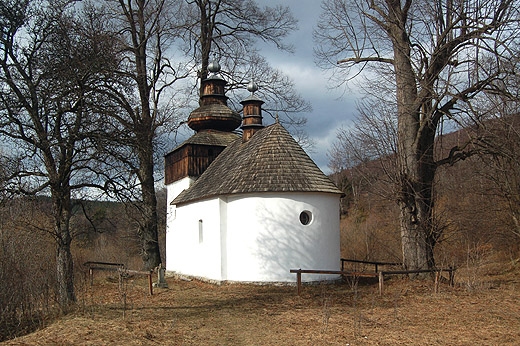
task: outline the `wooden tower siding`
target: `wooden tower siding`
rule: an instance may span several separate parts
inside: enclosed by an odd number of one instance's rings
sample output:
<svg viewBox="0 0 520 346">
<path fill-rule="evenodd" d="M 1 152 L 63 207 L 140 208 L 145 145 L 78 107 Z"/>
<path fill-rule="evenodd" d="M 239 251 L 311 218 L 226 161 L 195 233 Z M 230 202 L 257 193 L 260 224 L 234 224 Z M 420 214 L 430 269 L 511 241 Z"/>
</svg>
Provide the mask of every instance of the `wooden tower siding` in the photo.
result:
<svg viewBox="0 0 520 346">
<path fill-rule="evenodd" d="M 218 146 L 196 145 L 191 144 L 183 147 L 176 151 L 172 152 L 165 156 L 165 185 L 170 184 L 185 177 L 196 177 L 200 176 L 217 156 L 223 151 L 224 147 Z"/>
<path fill-rule="evenodd" d="M 225 85 L 228 83 L 224 80 L 220 79 L 213 78 L 215 79 L 208 79 L 203 82 L 203 94 L 201 97 L 201 102 L 203 105 L 214 104 L 222 104 L 227 105 L 227 97 L 225 94 Z"/>
<path fill-rule="evenodd" d="M 256 132 L 264 127 L 262 123 L 262 118 L 261 107 L 264 102 L 253 95 L 241 102 L 243 106 L 243 119 L 242 123 L 243 137 L 244 142 L 249 140 Z"/>
<path fill-rule="evenodd" d="M 198 178 L 208 167 L 212 162 L 230 143 L 239 138 L 233 131 L 240 125 L 242 120 L 239 114 L 227 106 L 227 96 L 225 96 L 225 86 L 227 82 L 217 74 L 220 70 L 220 65 L 211 63 L 208 69 L 214 74 L 202 82 L 202 94 L 200 98 L 200 106 L 191 112 L 188 118 L 187 125 L 197 133 L 172 152 L 165 156 L 165 184 L 168 185 L 186 177 Z"/>
</svg>

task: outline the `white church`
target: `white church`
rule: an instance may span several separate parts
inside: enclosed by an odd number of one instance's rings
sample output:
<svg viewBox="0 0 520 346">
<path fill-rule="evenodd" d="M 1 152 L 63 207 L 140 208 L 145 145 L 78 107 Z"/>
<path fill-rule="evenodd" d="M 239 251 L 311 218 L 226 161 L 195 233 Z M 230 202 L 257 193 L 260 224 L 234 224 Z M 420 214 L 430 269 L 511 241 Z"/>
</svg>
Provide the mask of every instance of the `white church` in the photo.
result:
<svg viewBox="0 0 520 346">
<path fill-rule="evenodd" d="M 166 270 L 180 275 L 218 282 L 295 282 L 295 274 L 290 274 L 290 269 L 309 269 L 340 270 L 340 198 L 342 193 L 318 167 L 279 122 L 264 127 L 262 123 L 261 100 L 253 93 L 258 89 L 253 82 L 247 88 L 252 94 L 242 102 L 243 108 L 242 117 L 228 107 L 225 92 L 226 81 L 219 76 L 219 63 L 211 63 L 210 68 L 212 75 L 202 82 L 202 92 L 199 108 L 193 111 L 188 118 L 188 126 L 195 131 L 194 135 L 165 156 L 165 181 L 167 192 Z M 337 279 L 330 275 L 303 275 L 303 281 Z M 242 134 L 236 131 L 241 126 Z"/>
</svg>

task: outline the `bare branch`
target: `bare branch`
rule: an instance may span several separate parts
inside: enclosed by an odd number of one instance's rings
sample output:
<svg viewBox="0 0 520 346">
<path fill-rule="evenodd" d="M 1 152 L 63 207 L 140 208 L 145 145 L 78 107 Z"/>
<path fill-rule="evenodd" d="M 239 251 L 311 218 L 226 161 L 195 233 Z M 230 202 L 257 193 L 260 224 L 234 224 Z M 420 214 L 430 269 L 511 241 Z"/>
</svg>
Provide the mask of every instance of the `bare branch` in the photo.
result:
<svg viewBox="0 0 520 346">
<path fill-rule="evenodd" d="M 354 58 L 346 58 L 338 61 L 337 63 L 338 65 L 346 63 L 354 63 L 356 64 L 364 62 L 379 62 L 383 63 L 394 64 L 394 60 L 392 59 L 377 57 L 364 57 L 356 58 L 358 57 Z"/>
</svg>

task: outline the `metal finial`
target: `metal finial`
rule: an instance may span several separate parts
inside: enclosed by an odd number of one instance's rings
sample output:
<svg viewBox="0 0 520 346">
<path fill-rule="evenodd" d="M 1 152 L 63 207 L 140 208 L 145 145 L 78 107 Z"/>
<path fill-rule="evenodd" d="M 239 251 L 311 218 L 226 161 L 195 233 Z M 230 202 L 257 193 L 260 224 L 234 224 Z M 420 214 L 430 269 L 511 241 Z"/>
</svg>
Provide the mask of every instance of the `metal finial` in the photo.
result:
<svg viewBox="0 0 520 346">
<path fill-rule="evenodd" d="M 208 70 L 213 73 L 217 73 L 219 72 L 221 68 L 220 64 L 216 61 L 211 61 L 208 66 Z"/>
<path fill-rule="evenodd" d="M 248 84 L 247 86 L 247 90 L 253 94 L 258 90 L 258 85 L 253 81 L 255 80 L 251 80 Z"/>
<path fill-rule="evenodd" d="M 278 123 L 279 123 L 279 116 L 278 111 L 275 116 L 275 122 Z"/>
</svg>

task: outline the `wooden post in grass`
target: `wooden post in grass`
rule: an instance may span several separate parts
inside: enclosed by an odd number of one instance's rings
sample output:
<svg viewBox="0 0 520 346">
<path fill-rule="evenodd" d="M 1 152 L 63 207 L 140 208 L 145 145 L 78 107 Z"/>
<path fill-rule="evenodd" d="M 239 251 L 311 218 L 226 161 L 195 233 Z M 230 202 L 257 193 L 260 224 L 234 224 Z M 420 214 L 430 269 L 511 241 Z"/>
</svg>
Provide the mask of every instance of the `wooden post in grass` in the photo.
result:
<svg viewBox="0 0 520 346">
<path fill-rule="evenodd" d="M 380 297 L 381 296 L 383 291 L 384 275 L 384 273 L 383 272 L 379 272 L 378 275 L 379 292 Z"/>
<path fill-rule="evenodd" d="M 299 270 L 297 273 L 297 286 L 298 296 L 300 296 L 301 290 L 301 273 Z"/>
<path fill-rule="evenodd" d="M 153 285 L 152 278 L 153 270 L 150 270 L 150 272 L 148 276 L 149 286 L 149 291 L 150 295 L 153 295 Z"/>
</svg>

